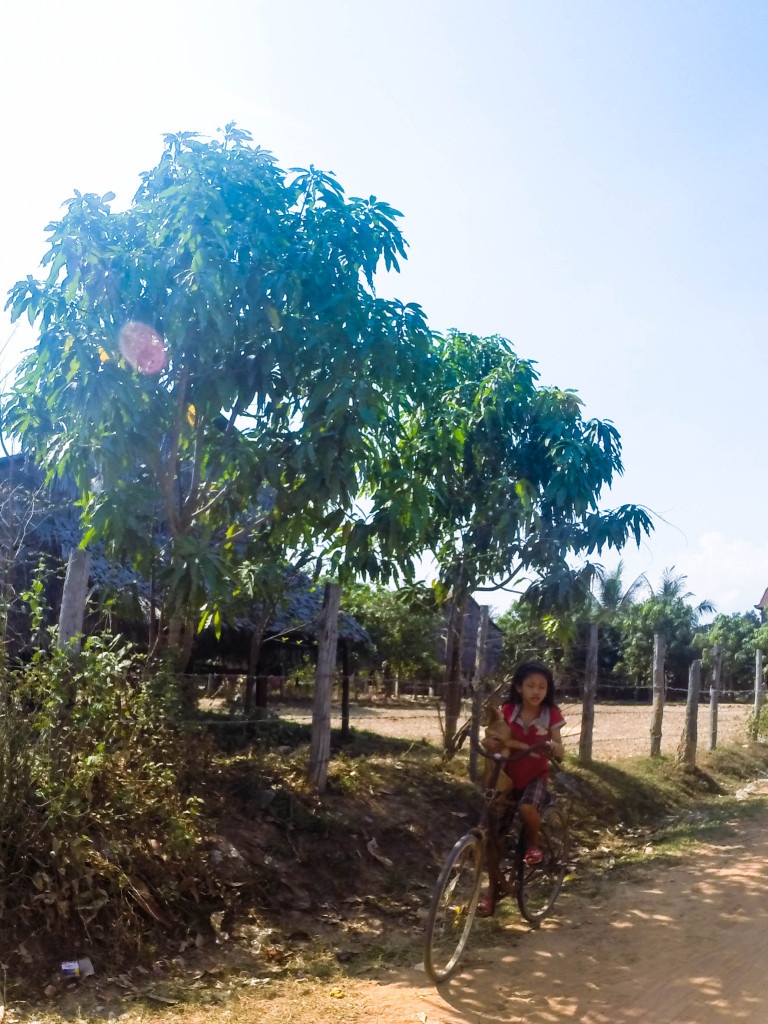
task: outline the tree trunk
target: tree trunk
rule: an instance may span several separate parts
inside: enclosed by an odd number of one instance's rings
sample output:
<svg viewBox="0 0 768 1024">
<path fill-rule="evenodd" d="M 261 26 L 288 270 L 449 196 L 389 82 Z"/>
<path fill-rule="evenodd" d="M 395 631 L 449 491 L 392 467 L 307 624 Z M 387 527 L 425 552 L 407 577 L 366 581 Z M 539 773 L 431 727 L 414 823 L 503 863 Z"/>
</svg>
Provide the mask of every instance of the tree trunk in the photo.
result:
<svg viewBox="0 0 768 1024">
<path fill-rule="evenodd" d="M 169 619 L 166 641 L 166 650 L 171 660 L 173 667 L 180 677 L 180 692 L 183 709 L 185 714 L 192 714 L 196 712 L 198 707 L 197 694 L 193 680 L 185 674 L 190 659 L 195 633 L 194 625 L 178 610 Z"/>
<path fill-rule="evenodd" d="M 0 613 L 2 620 L 0 627 L 0 636 L 4 639 L 7 635 L 10 609 L 15 595 L 13 582 L 16 563 L 26 530 L 18 512 L 18 491 L 13 485 L 13 473 L 9 466 L 9 483 L 11 487 L 10 492 L 4 492 L 4 500 L 2 504 L 3 515 L 0 519 L 0 582 Z"/>
<path fill-rule="evenodd" d="M 60 608 L 58 646 L 60 650 L 66 650 L 74 654 L 80 652 L 88 588 L 89 572 L 91 556 L 89 549 L 74 547 L 70 552 Z"/>
<path fill-rule="evenodd" d="M 691 766 L 695 765 L 697 745 L 698 719 L 698 712 L 701 676 L 701 660 L 694 660 L 690 667 L 686 711 L 685 724 L 680 743 L 678 754 L 678 759 L 681 763 Z"/>
<path fill-rule="evenodd" d="M 653 702 L 652 711 L 650 757 L 659 757 L 661 752 L 662 725 L 665 696 L 665 656 L 666 642 L 665 637 L 659 634 L 654 635 L 653 682 Z"/>
<path fill-rule="evenodd" d="M 382 680 L 384 695 L 384 700 L 387 701 L 392 697 L 393 688 L 392 681 L 392 670 L 389 662 L 385 661 L 382 666 Z"/>
<path fill-rule="evenodd" d="M 330 754 L 330 714 L 333 671 L 335 666 L 338 631 L 338 621 L 341 593 L 340 584 L 326 584 L 323 606 L 319 624 L 320 628 L 319 637 L 310 750 L 309 777 L 310 786 L 318 793 L 323 793 L 326 787 L 328 762 Z"/>
<path fill-rule="evenodd" d="M 710 710 L 709 751 L 716 750 L 717 742 L 719 697 L 722 667 L 722 645 L 716 643 L 713 648 L 714 661 L 710 691 Z"/>
<path fill-rule="evenodd" d="M 479 731 L 483 694 L 482 683 L 485 673 L 485 655 L 487 639 L 489 616 L 489 606 L 481 606 L 477 635 L 475 666 L 472 689 L 472 714 L 470 736 L 469 773 L 472 781 L 477 784 L 482 774 L 478 769 L 478 755 L 476 745 L 479 741 Z"/>
<path fill-rule="evenodd" d="M 151 661 L 157 653 L 160 637 L 161 625 L 160 627 L 161 611 L 158 601 L 156 589 L 156 581 L 155 564 L 153 559 L 150 573 L 149 615 L 148 628 L 148 659 Z"/>
<path fill-rule="evenodd" d="M 255 710 L 257 717 L 265 717 L 268 708 L 269 700 L 269 675 L 257 672 L 255 679 Z"/>
<path fill-rule="evenodd" d="M 451 756 L 455 752 L 455 741 L 461 709 L 461 656 L 464 616 L 464 609 L 452 603 L 449 619 L 446 648 L 446 664 L 444 685 L 445 721 L 444 750 Z"/>
<path fill-rule="evenodd" d="M 246 716 L 251 714 L 255 707 L 266 710 L 268 706 L 268 690 L 266 678 L 258 676 L 258 667 L 264 635 L 271 611 L 263 608 L 252 634 L 249 649 L 248 671 L 244 686 L 243 705 Z"/>
<path fill-rule="evenodd" d="M 580 763 L 585 764 L 591 762 L 592 758 L 597 680 L 599 638 L 598 623 L 590 623 L 583 696 L 583 703 L 578 758 Z"/>
</svg>

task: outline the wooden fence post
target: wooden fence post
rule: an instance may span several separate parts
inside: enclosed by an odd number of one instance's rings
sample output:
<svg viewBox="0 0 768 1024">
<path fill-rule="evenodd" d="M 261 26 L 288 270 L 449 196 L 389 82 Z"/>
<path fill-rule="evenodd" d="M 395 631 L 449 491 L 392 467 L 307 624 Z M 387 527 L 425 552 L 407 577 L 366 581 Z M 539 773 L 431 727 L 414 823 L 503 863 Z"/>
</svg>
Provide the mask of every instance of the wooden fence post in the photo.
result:
<svg viewBox="0 0 768 1024">
<path fill-rule="evenodd" d="M 698 727 L 698 712 L 701 677 L 701 660 L 695 660 L 690 664 L 685 722 L 684 728 L 681 738 L 678 755 L 678 761 L 688 765 L 695 765 L 696 757 Z"/>
<path fill-rule="evenodd" d="M 350 669 L 349 646 L 347 640 L 342 639 L 340 643 L 340 648 L 342 668 L 341 716 L 341 742 L 348 742 L 350 738 Z"/>
<path fill-rule="evenodd" d="M 61 602 L 59 622 L 58 648 L 76 655 L 80 651 L 88 589 L 91 553 L 89 548 L 83 549 L 75 545 L 70 551 Z"/>
<path fill-rule="evenodd" d="M 317 793 L 323 793 L 326 787 L 328 763 L 330 754 L 330 723 L 331 693 L 336 657 L 341 589 L 339 584 L 328 583 L 325 588 L 324 601 L 319 623 L 318 656 L 316 667 L 308 782 Z"/>
<path fill-rule="evenodd" d="M 592 754 L 597 678 L 599 630 L 597 622 L 590 623 L 583 694 L 583 700 L 578 759 L 581 764 L 591 762 Z"/>
<path fill-rule="evenodd" d="M 719 696 L 722 665 L 722 645 L 716 643 L 713 648 L 714 662 L 710 690 L 709 751 L 715 750 L 717 745 L 718 715 Z"/>
<path fill-rule="evenodd" d="M 764 692 L 763 683 L 763 653 L 761 649 L 757 649 L 755 653 L 755 678 L 754 701 L 754 719 L 752 733 L 755 740 L 759 734 L 760 714 L 763 702 L 763 696 Z"/>
<path fill-rule="evenodd" d="M 482 682 L 485 672 L 485 656 L 489 618 L 489 606 L 481 606 L 477 634 L 476 652 L 474 674 L 472 684 L 472 706 L 470 736 L 469 771 L 470 779 L 476 783 L 481 775 L 478 770 L 478 756 L 475 745 L 478 741 L 482 700 Z"/>
<path fill-rule="evenodd" d="M 655 757 L 660 756 L 661 750 L 662 726 L 665 697 L 665 659 L 666 641 L 664 636 L 660 634 L 654 634 L 653 676 L 653 703 L 652 708 L 650 756 Z"/>
</svg>

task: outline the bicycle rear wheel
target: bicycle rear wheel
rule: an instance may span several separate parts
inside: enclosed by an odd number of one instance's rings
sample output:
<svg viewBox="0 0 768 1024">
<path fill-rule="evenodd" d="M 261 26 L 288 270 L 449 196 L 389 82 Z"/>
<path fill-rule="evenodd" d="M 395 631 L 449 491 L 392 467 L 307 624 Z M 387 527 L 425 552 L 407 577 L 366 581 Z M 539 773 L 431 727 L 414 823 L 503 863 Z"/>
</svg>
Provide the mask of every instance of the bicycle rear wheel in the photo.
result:
<svg viewBox="0 0 768 1024">
<path fill-rule="evenodd" d="M 424 949 L 424 966 L 427 974 L 436 984 L 449 977 L 456 968 L 467 943 L 475 916 L 484 868 L 484 848 L 481 836 L 469 832 L 458 840 L 447 857 L 435 887 L 426 925 Z"/>
<path fill-rule="evenodd" d="M 563 812 L 553 806 L 543 813 L 539 836 L 539 844 L 543 857 L 542 862 L 534 866 L 526 865 L 524 859 L 525 843 L 521 842 L 518 847 L 518 861 L 516 895 L 521 913 L 529 923 L 536 925 L 551 913 L 565 877 L 569 848 L 569 833 L 567 820 Z"/>
</svg>

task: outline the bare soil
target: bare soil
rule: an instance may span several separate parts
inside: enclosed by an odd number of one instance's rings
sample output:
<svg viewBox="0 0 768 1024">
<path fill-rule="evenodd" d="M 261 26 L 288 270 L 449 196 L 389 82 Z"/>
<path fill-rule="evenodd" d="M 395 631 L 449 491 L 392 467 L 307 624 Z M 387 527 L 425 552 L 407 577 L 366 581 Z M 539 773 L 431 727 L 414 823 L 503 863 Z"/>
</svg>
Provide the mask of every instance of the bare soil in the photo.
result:
<svg viewBox="0 0 768 1024">
<path fill-rule="evenodd" d="M 646 705 L 601 704 L 596 707 L 593 747 L 594 759 L 610 761 L 649 754 L 650 742 L 651 708 Z M 441 724 L 436 702 L 418 698 L 411 702 L 402 702 L 401 707 L 378 704 L 359 704 L 350 706 L 350 723 L 353 728 L 370 730 L 381 735 L 416 740 L 425 739 L 434 744 L 441 743 Z M 742 742 L 745 734 L 745 724 L 752 708 L 744 704 L 720 704 L 718 709 L 717 736 L 719 745 Z M 685 704 L 667 703 L 664 713 L 661 753 L 675 754 L 685 722 Z M 575 752 L 578 748 L 581 723 L 581 705 L 564 703 L 560 705 L 566 719 L 563 734 L 566 751 Z M 311 722 L 311 707 L 284 704 L 277 709 L 282 718 L 305 723 Z M 710 733 L 710 706 L 700 705 L 697 724 L 700 748 L 707 749 Z M 340 709 L 337 704 L 332 710 L 332 726 L 340 727 Z M 464 711 L 469 717 L 469 706 Z"/>
</svg>

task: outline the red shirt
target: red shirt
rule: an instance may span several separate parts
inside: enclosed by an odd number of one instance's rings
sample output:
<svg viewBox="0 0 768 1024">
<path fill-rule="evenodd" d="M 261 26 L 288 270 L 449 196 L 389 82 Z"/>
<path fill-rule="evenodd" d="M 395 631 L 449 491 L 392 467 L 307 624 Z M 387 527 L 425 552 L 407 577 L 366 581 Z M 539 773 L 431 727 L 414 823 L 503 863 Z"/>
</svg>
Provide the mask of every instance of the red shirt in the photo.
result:
<svg viewBox="0 0 768 1024">
<path fill-rule="evenodd" d="M 513 739 L 530 744 L 547 741 L 551 736 L 551 730 L 563 724 L 565 720 L 558 706 L 541 706 L 539 716 L 526 726 L 521 720 L 522 705 L 507 703 L 502 708 L 502 712 L 511 729 Z M 515 789 L 520 790 L 539 776 L 546 780 L 549 774 L 549 759 L 545 756 L 536 756 L 530 755 L 507 765 L 506 770 L 512 781 Z"/>
</svg>

